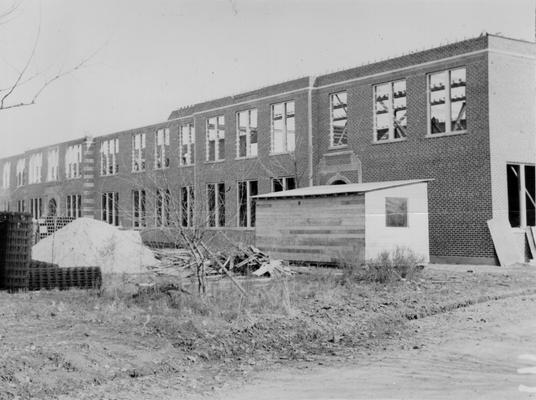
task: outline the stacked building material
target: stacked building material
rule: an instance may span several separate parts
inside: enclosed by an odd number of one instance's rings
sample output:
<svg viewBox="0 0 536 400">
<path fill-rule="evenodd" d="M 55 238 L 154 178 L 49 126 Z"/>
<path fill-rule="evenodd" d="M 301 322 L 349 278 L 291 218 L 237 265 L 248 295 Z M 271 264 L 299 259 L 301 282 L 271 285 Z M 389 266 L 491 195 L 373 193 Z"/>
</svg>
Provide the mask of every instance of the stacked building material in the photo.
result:
<svg viewBox="0 0 536 400">
<path fill-rule="evenodd" d="M 29 270 L 29 282 L 28 286 L 29 290 L 54 289 L 66 290 L 72 288 L 87 289 L 100 288 L 102 283 L 102 277 L 100 267 L 81 267 L 61 268 L 55 264 L 32 260 Z"/>
<path fill-rule="evenodd" d="M 28 285 L 29 269 L 29 264 L 31 259 L 32 237 L 32 219 L 31 215 L 27 213 L 11 212 L 2 212 L 0 215 L 0 289 L 6 289 L 10 291 L 15 291 L 27 289 Z"/>
</svg>

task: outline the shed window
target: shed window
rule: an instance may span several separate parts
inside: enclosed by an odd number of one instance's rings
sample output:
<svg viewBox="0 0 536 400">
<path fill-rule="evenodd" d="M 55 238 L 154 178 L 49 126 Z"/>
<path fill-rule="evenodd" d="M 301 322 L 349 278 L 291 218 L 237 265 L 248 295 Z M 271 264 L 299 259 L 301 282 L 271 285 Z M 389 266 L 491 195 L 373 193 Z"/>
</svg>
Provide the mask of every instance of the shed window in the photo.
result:
<svg viewBox="0 0 536 400">
<path fill-rule="evenodd" d="M 408 207 L 407 208 L 408 198 L 392 197 L 386 197 L 385 201 L 386 213 L 386 227 L 408 227 L 408 222 L 407 213 Z"/>
</svg>

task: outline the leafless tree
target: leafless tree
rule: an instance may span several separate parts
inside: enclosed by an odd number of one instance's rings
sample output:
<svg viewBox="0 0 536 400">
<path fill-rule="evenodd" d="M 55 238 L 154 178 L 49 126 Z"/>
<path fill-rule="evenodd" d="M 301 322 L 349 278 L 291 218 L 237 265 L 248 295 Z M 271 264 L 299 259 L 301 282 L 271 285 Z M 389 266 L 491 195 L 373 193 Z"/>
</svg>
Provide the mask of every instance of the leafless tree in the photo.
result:
<svg viewBox="0 0 536 400">
<path fill-rule="evenodd" d="M 36 104 L 37 100 L 46 89 L 55 82 L 68 75 L 80 70 L 100 49 L 79 61 L 78 63 L 67 68 L 57 68 L 53 73 L 45 73 L 45 71 L 41 71 L 30 73 L 30 68 L 35 58 L 38 47 L 41 34 L 41 21 L 39 21 L 37 30 L 33 44 L 22 66 L 16 67 L 16 71 L 15 77 L 4 83 L 4 78 L 0 78 L 0 111 L 15 108 Z M 0 26 L 7 25 L 14 18 L 23 0 L 15 0 L 5 9 L 0 11 Z M 29 93 L 21 94 L 21 89 L 30 82 L 34 82 L 35 86 Z"/>
</svg>

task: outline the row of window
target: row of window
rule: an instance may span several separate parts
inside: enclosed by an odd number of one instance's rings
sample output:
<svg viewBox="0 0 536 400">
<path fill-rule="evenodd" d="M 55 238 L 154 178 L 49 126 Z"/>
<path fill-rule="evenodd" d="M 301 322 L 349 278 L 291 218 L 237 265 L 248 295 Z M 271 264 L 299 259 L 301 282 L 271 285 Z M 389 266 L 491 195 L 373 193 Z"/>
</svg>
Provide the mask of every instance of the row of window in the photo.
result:
<svg viewBox="0 0 536 400">
<path fill-rule="evenodd" d="M 272 105 L 271 138 L 271 150 L 273 154 L 294 152 L 295 148 L 295 106 L 294 101 L 290 101 Z M 237 129 L 236 154 L 238 159 L 258 156 L 258 139 L 257 108 L 246 110 L 236 113 Z M 221 161 L 225 159 L 225 141 L 226 131 L 224 114 L 206 119 L 206 146 L 205 153 L 207 162 Z M 184 166 L 193 165 L 195 161 L 195 134 L 194 123 L 180 125 L 179 132 L 179 165 Z M 170 151 L 169 128 L 157 130 L 154 134 L 154 169 L 162 169 L 170 166 L 169 155 Z M 137 172 L 146 170 L 146 133 L 137 133 L 132 136 L 132 171 Z M 118 152 L 118 146 L 117 139 L 111 139 L 116 141 L 113 145 L 104 142 L 101 151 L 101 175 L 107 175 L 117 173 L 117 163 L 115 162 Z M 114 149 L 114 154 L 110 156 L 108 152 L 109 148 Z M 109 161 L 110 157 L 115 161 Z"/>
<path fill-rule="evenodd" d="M 159 227 L 177 224 L 183 227 L 193 227 L 202 222 L 207 227 L 226 227 L 226 194 L 228 190 L 224 183 L 208 183 L 205 189 L 205 206 L 206 216 L 204 221 L 198 221 L 195 212 L 195 194 L 193 186 L 181 186 L 179 199 L 175 199 L 168 189 L 157 189 L 154 195 L 155 225 Z M 255 204 L 252 197 L 258 194 L 258 183 L 257 180 L 239 181 L 237 185 L 237 227 L 255 227 Z M 132 227 L 137 228 L 147 227 L 147 206 L 148 192 L 144 189 L 132 190 L 131 197 L 131 205 L 130 210 L 120 210 L 124 213 L 130 213 L 132 221 Z M 119 194 L 115 192 L 106 192 L 101 194 L 101 219 L 113 225 L 119 225 Z M 294 177 L 272 178 L 272 191 L 290 190 L 296 188 L 296 182 Z"/>
<path fill-rule="evenodd" d="M 36 153 L 31 155 L 28 160 L 28 170 L 26 176 L 26 158 L 17 159 L 15 174 L 17 188 L 27 183 L 33 184 L 42 182 L 43 153 Z M 65 164 L 66 178 L 70 179 L 81 177 L 82 144 L 67 147 L 65 158 Z M 46 181 L 57 181 L 59 174 L 59 148 L 48 149 L 47 158 L 47 170 Z M 2 172 L 2 188 L 6 189 L 10 187 L 11 167 L 10 161 L 3 163 Z"/>
<path fill-rule="evenodd" d="M 467 130 L 466 111 L 466 68 L 461 68 L 429 74 L 427 78 L 428 108 L 428 135 L 445 134 Z M 373 87 L 374 107 L 374 142 L 401 140 L 407 137 L 407 103 L 406 80 L 398 80 L 377 85 Z M 348 143 L 348 99 L 346 90 L 330 94 L 330 148 L 345 147 Z"/>
<path fill-rule="evenodd" d="M 28 207 L 25 199 L 17 200 L 17 212 L 24 212 L 28 211 L 35 220 L 45 216 L 44 210 L 44 206 L 42 198 L 32 198 L 28 200 Z M 66 196 L 65 204 L 66 216 L 71 217 L 78 218 L 82 216 L 82 198 L 80 194 L 72 194 Z M 48 215 L 56 215 L 56 202 L 53 198 L 49 203 L 48 208 Z M 4 209 L 9 212 L 9 203 L 5 203 Z"/>
<path fill-rule="evenodd" d="M 466 68 L 458 68 L 427 75 L 428 109 L 428 135 L 434 135 L 465 131 L 467 127 L 466 112 Z M 402 79 L 373 86 L 374 108 L 374 142 L 404 140 L 407 136 L 407 103 L 406 80 Z M 271 154 L 294 152 L 296 143 L 295 104 L 294 101 L 288 101 L 271 105 Z M 256 157 L 258 153 L 258 133 L 257 108 L 236 112 L 236 158 Z M 330 147 L 335 148 L 348 146 L 348 96 L 346 90 L 330 94 Z M 209 117 L 206 122 L 206 162 L 225 160 L 225 115 Z M 100 174 L 104 176 L 119 173 L 119 140 L 115 138 L 102 141 L 100 149 Z M 179 132 L 179 165 L 184 166 L 193 165 L 195 161 L 195 132 L 193 123 L 180 125 Z M 164 169 L 170 166 L 170 128 L 161 128 L 154 132 L 154 169 Z M 146 133 L 132 134 L 132 172 L 146 171 Z M 76 178 L 81 177 L 82 144 L 67 147 L 65 158 L 66 178 Z M 28 166 L 28 184 L 40 183 L 43 162 L 41 152 L 30 156 Z M 54 181 L 58 179 L 59 154 L 58 148 L 48 150 L 47 181 Z M 26 161 L 23 157 L 16 162 L 16 186 L 23 186 L 26 182 Z M 2 188 L 9 188 L 10 182 L 11 165 L 8 161 L 3 167 L 2 176 Z"/>
</svg>

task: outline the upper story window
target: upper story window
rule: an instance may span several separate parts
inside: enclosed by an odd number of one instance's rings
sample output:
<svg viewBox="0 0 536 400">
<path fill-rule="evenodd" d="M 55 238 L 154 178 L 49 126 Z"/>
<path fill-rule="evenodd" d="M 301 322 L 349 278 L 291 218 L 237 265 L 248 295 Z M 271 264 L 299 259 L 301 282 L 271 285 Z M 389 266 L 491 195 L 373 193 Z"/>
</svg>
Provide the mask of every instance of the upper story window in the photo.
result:
<svg viewBox="0 0 536 400">
<path fill-rule="evenodd" d="M 257 156 L 258 152 L 258 141 L 257 118 L 257 108 L 243 111 L 237 113 L 237 157 L 240 158 Z"/>
<path fill-rule="evenodd" d="M 428 75 L 429 109 L 429 135 L 462 131 L 467 130 L 466 111 L 466 68 L 459 68 Z"/>
<path fill-rule="evenodd" d="M 375 141 L 403 139 L 407 136 L 406 93 L 406 80 L 396 81 L 374 86 L 374 101 L 375 103 L 374 116 Z"/>
<path fill-rule="evenodd" d="M 112 175 L 118 173 L 118 161 L 119 145 L 119 141 L 118 137 L 113 139 L 106 140 L 101 143 L 100 155 L 101 157 L 101 175 Z"/>
<path fill-rule="evenodd" d="M 137 172 L 146 170 L 145 169 L 146 151 L 146 133 L 139 133 L 132 136 L 132 172 Z"/>
<path fill-rule="evenodd" d="M 347 124 L 348 120 L 347 111 L 347 91 L 335 93 L 330 95 L 330 147 L 340 147 L 348 145 L 348 135 Z"/>
<path fill-rule="evenodd" d="M 225 159 L 225 117 L 222 115 L 217 117 L 207 118 L 207 136 L 206 161 L 217 161 Z"/>
<path fill-rule="evenodd" d="M 77 178 L 81 176 L 81 170 L 82 148 L 82 144 L 72 145 L 67 147 L 65 158 L 65 168 L 66 178 Z"/>
<path fill-rule="evenodd" d="M 180 127 L 179 138 L 179 149 L 180 165 L 182 166 L 193 165 L 195 161 L 194 153 L 195 147 L 195 132 L 193 123 L 188 123 Z"/>
<path fill-rule="evenodd" d="M 25 172 L 26 162 L 24 158 L 22 158 L 17 160 L 16 169 L 16 181 L 17 187 L 23 186 L 25 183 Z"/>
<path fill-rule="evenodd" d="M 155 143 L 154 166 L 155 169 L 163 169 L 169 167 L 170 162 L 168 157 L 170 141 L 169 132 L 169 128 L 160 128 L 155 133 Z"/>
<path fill-rule="evenodd" d="M 59 152 L 58 148 L 48 149 L 47 160 L 47 181 L 54 181 L 58 180 L 59 164 Z"/>
<path fill-rule="evenodd" d="M 2 175 L 2 188 L 7 189 L 10 187 L 11 164 L 10 162 L 5 162 L 3 166 Z"/>
<path fill-rule="evenodd" d="M 293 152 L 295 149 L 295 104 L 293 100 L 288 102 L 280 103 L 272 105 L 271 115 L 272 117 L 272 121 L 271 149 L 272 153 L 280 153 Z"/>
<path fill-rule="evenodd" d="M 42 160 L 42 153 L 32 154 L 29 158 L 29 184 L 41 183 Z"/>
</svg>

